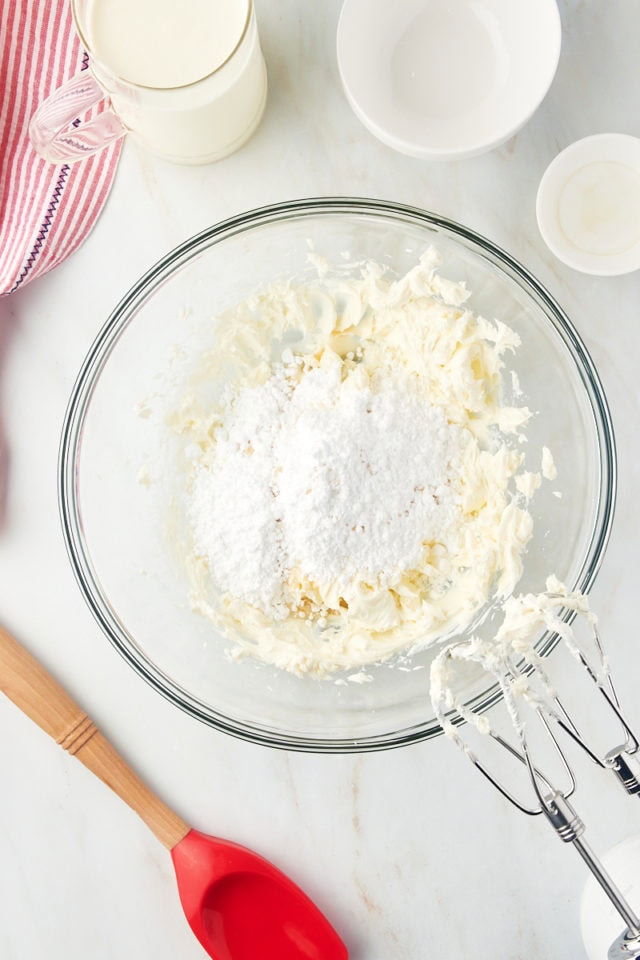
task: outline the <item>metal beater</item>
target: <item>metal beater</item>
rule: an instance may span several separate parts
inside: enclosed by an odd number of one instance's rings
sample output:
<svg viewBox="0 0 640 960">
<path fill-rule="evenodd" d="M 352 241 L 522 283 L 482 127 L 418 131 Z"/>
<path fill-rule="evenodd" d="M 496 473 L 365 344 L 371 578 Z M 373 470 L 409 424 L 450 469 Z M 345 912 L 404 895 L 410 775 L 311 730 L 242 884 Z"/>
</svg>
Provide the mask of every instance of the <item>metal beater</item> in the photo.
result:
<svg viewBox="0 0 640 960">
<path fill-rule="evenodd" d="M 581 594 L 546 593 L 546 602 L 564 610 L 563 615 L 545 616 L 546 624 L 566 647 L 602 697 L 611 716 L 621 729 L 622 744 L 605 752 L 599 751 L 578 729 L 553 687 L 545 668 L 546 661 L 529 648 L 502 642 L 490 648 L 476 640 L 452 643 L 439 654 L 432 668 L 431 696 L 437 718 L 445 730 L 486 778 L 517 808 L 528 815 L 543 814 L 561 840 L 574 846 L 624 922 L 625 927 L 609 949 L 608 960 L 638 960 L 640 956 L 640 920 L 585 840 L 585 825 L 569 800 L 577 787 L 573 771 L 559 742 L 559 731 L 581 747 L 596 765 L 611 772 L 629 796 L 640 795 L 639 742 L 622 711 L 597 629 Z M 464 663 L 477 665 L 494 677 L 501 689 L 509 723 L 516 740 L 491 728 L 486 715 L 478 715 L 457 701 L 452 692 L 455 673 Z M 485 734 L 526 772 L 525 781 L 533 790 L 532 802 L 523 801 L 480 761 L 468 741 L 475 729 L 480 735 Z M 549 774 L 542 773 L 538 750 L 532 743 L 531 720 L 538 725 L 538 739 L 550 745 L 566 785 L 560 789 Z M 593 650 L 588 653 L 569 625 L 576 612 L 586 613 L 589 622 Z M 524 720 L 525 709 L 530 719 Z"/>
</svg>

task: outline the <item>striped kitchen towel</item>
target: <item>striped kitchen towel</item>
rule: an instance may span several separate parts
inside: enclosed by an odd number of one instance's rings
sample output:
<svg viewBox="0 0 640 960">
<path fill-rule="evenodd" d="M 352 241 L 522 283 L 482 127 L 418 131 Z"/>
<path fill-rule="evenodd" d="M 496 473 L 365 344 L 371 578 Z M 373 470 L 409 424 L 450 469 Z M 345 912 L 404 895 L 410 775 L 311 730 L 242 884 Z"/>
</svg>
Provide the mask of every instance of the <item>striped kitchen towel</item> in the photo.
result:
<svg viewBox="0 0 640 960">
<path fill-rule="evenodd" d="M 79 163 L 56 165 L 45 160 L 36 153 L 28 138 L 29 122 L 38 105 L 64 81 L 88 66 L 88 59 L 73 27 L 69 0 L 0 0 L 0 295 L 12 293 L 62 262 L 79 247 L 92 228 L 104 205 L 112 184 L 122 143 L 117 141 L 100 153 Z"/>
</svg>

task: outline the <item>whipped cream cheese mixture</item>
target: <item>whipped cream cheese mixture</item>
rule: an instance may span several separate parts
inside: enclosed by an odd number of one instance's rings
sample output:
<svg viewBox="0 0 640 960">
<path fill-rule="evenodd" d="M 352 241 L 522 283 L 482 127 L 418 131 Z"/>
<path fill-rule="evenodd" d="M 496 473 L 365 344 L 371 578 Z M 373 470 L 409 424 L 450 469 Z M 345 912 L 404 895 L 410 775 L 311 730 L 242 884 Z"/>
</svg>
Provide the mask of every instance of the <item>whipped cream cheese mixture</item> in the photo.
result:
<svg viewBox="0 0 640 960">
<path fill-rule="evenodd" d="M 216 320 L 213 348 L 201 360 L 172 424 L 185 439 L 185 513 L 190 535 L 187 565 L 192 586 L 191 604 L 237 642 L 233 655 L 250 654 L 295 673 L 325 674 L 378 661 L 418 644 L 426 645 L 468 627 L 490 596 L 508 597 L 522 573 L 522 555 L 533 531 L 526 503 L 554 467 L 549 451 L 533 471 L 524 469 L 525 428 L 531 411 L 503 401 L 504 359 L 519 348 L 519 337 L 500 321 L 483 319 L 465 305 L 470 292 L 436 273 L 437 255 L 430 249 L 404 277 L 393 280 L 378 264 L 366 263 L 358 277 L 322 276 L 305 284 L 275 283 Z M 225 383 L 222 389 L 202 390 L 203 384 Z"/>
<path fill-rule="evenodd" d="M 503 621 L 491 640 L 473 636 L 466 642 L 454 643 L 441 649 L 432 663 L 430 673 L 430 698 L 443 732 L 469 753 L 468 747 L 451 721 L 452 711 L 456 712 L 483 734 L 489 734 L 492 728 L 488 714 L 478 714 L 465 706 L 460 670 L 460 664 L 477 664 L 489 675 L 490 683 L 500 685 L 507 709 L 518 734 L 522 735 L 524 728 L 517 703 L 528 700 L 534 707 L 538 704 L 560 720 L 555 700 L 556 693 L 545 669 L 545 659 L 535 651 L 535 642 L 546 631 L 556 634 L 576 659 L 585 657 L 594 673 L 596 683 L 604 689 L 609 673 L 608 663 L 602 652 L 596 629 L 596 617 L 590 608 L 587 596 L 579 591 L 569 591 L 553 574 L 547 578 L 545 591 L 538 594 L 523 594 L 506 598 L 502 604 Z M 588 626 L 597 655 L 595 659 L 586 653 L 584 641 L 579 641 L 570 623 L 560 615 L 564 612 L 571 611 L 581 617 Z M 519 662 L 535 667 L 535 674 L 530 676 L 518 669 Z"/>
</svg>

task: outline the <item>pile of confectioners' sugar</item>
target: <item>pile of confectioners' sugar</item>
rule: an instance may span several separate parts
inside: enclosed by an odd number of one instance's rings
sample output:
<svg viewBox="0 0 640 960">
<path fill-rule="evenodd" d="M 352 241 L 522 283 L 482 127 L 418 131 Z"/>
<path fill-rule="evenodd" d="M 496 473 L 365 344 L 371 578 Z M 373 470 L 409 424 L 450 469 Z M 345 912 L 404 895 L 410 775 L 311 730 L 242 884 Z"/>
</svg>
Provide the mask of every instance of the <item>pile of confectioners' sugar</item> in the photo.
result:
<svg viewBox="0 0 640 960">
<path fill-rule="evenodd" d="M 430 249 L 406 275 L 395 279 L 371 262 L 348 276 L 330 272 L 307 284 L 276 283 L 236 306 L 212 324 L 212 348 L 200 354 L 171 423 L 183 439 L 184 517 L 189 542 L 183 559 L 190 579 L 192 606 L 235 642 L 234 656 L 250 655 L 293 672 L 322 675 L 368 664 L 466 630 L 493 596 L 508 596 L 522 573 L 522 557 L 533 530 L 527 504 L 551 469 L 549 459 L 525 464 L 527 407 L 503 399 L 504 358 L 518 350 L 519 338 L 505 324 L 476 315 L 467 305 L 468 290 L 438 276 L 436 254 Z"/>
<path fill-rule="evenodd" d="M 452 479 L 460 473 L 461 430 L 448 423 L 441 408 L 428 406 L 410 385 L 383 380 L 375 393 L 354 375 L 344 378 L 338 357 L 331 365 L 307 370 L 296 359 L 280 365 L 263 385 L 246 386 L 228 399 L 223 421 L 217 432 L 214 456 L 196 468 L 189 508 L 196 552 L 206 560 L 217 586 L 278 620 L 306 608 L 306 595 L 294 587 L 300 578 L 344 590 L 356 576 L 379 585 L 389 585 L 404 571 L 422 564 L 425 543 L 443 539 L 455 518 Z M 313 613 L 326 617 L 327 610 L 316 604 Z"/>
</svg>

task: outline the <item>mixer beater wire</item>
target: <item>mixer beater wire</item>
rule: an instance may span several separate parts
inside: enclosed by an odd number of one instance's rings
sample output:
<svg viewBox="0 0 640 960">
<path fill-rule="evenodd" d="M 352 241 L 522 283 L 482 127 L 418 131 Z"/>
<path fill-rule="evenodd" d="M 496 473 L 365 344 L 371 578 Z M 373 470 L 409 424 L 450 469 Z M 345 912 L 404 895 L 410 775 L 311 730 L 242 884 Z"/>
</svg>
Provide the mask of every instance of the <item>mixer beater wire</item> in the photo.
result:
<svg viewBox="0 0 640 960">
<path fill-rule="evenodd" d="M 576 788 L 575 776 L 559 740 L 559 731 L 569 736 L 599 768 L 610 770 L 629 796 L 640 794 L 640 767 L 637 760 L 639 742 L 622 710 L 593 615 L 583 594 L 567 593 L 561 585 L 550 577 L 547 593 L 510 598 L 505 604 L 505 620 L 490 644 L 475 637 L 468 641 L 451 643 L 438 654 L 431 668 L 431 698 L 437 718 L 442 727 L 492 785 L 517 808 L 528 815 L 543 814 L 561 840 L 574 846 L 627 926 L 609 950 L 609 960 L 640 959 L 640 920 L 584 839 L 585 826 L 569 800 Z M 603 699 L 611 718 L 621 730 L 621 743 L 604 752 L 578 726 L 548 677 L 545 658 L 533 650 L 532 639 L 543 631 L 563 644 Z M 489 673 L 501 689 L 510 734 L 499 733 L 486 714 L 477 714 L 454 693 L 460 687 L 461 672 L 470 667 Z M 503 756 L 516 761 L 528 787 L 524 800 L 479 758 L 474 743 L 496 744 Z M 589 626 L 591 651 L 576 635 L 570 622 L 579 614 Z M 550 751 L 557 769 L 553 775 L 542 770 L 541 756 L 548 765 Z"/>
</svg>

